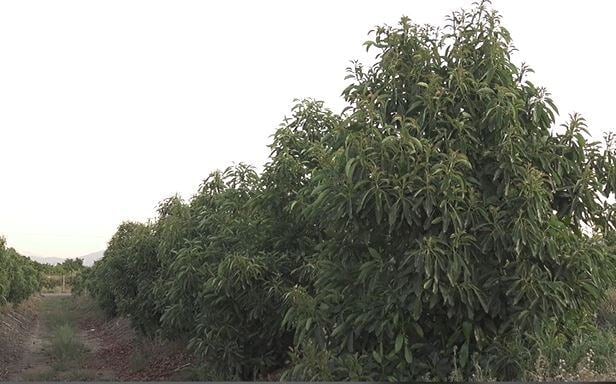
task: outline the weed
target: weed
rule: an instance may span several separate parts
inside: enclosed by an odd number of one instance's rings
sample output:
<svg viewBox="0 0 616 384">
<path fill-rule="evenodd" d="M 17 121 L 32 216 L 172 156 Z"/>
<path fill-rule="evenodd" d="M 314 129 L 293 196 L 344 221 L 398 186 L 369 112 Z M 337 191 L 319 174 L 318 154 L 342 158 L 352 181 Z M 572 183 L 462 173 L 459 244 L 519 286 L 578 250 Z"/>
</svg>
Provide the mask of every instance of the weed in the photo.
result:
<svg viewBox="0 0 616 384">
<path fill-rule="evenodd" d="M 49 351 L 52 356 L 60 367 L 64 367 L 80 363 L 83 359 L 86 349 L 79 339 L 71 325 L 65 324 L 55 329 L 53 333 L 51 340 Z"/>
</svg>

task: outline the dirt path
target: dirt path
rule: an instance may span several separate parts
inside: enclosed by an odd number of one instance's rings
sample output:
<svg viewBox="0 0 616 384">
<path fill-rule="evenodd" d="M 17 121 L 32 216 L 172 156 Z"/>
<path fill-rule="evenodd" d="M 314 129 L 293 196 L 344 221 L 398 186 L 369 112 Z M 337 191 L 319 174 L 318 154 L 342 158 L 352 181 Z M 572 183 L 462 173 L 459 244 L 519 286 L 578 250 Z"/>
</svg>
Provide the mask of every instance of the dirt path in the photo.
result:
<svg viewBox="0 0 616 384">
<path fill-rule="evenodd" d="M 73 297 L 69 294 L 47 294 L 31 300 L 23 307 L 0 313 L 0 380 L 21 381 L 133 381 L 137 380 L 156 381 L 172 380 L 183 381 L 192 379 L 191 368 L 194 362 L 193 357 L 187 353 L 183 344 L 145 338 L 137 335 L 126 318 L 107 318 L 92 299 L 85 297 Z"/>
<path fill-rule="evenodd" d="M 9 376 L 9 381 L 23 381 L 27 377 L 41 372 L 47 369 L 50 363 L 49 356 L 45 354 L 43 340 L 43 335 L 41 329 L 41 324 L 40 317 L 37 318 L 33 327 L 31 336 L 24 346 L 23 356 L 21 360 L 13 369 L 15 373 Z"/>
<path fill-rule="evenodd" d="M 97 380 L 112 380 L 117 377 L 112 370 L 94 370 L 87 367 L 88 363 L 97 353 L 101 347 L 101 341 L 94 335 L 89 334 L 86 330 L 79 328 L 79 310 L 74 307 L 69 294 L 49 294 L 42 297 L 39 304 L 39 315 L 30 330 L 30 337 L 23 347 L 21 360 L 14 364 L 8 377 L 9 381 L 74 381 Z"/>
</svg>

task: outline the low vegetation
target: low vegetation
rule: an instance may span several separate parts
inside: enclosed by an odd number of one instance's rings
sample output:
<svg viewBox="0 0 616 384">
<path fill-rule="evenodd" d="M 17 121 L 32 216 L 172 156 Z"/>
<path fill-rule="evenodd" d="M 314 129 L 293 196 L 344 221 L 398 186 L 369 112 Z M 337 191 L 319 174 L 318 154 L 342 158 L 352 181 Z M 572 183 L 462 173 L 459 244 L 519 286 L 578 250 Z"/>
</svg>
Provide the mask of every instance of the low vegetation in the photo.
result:
<svg viewBox="0 0 616 384">
<path fill-rule="evenodd" d="M 108 379 L 101 375 L 97 370 L 91 369 L 87 366 L 90 350 L 80 333 L 78 322 L 90 315 L 87 308 L 81 304 L 82 300 L 75 300 L 68 296 L 50 296 L 43 299 L 40 304 L 40 323 L 41 331 L 36 337 L 40 337 L 41 350 L 32 351 L 31 361 L 21 374 L 20 379 L 30 381 L 79 381 Z"/>
<path fill-rule="evenodd" d="M 369 67 L 356 62 L 349 72 L 350 85 L 342 92 L 348 107 L 338 115 L 312 99 L 299 102 L 273 136 L 270 159 L 261 172 L 243 163 L 209 175 L 192 199 L 169 198 L 160 205 L 156 219 L 146 223 L 125 222 L 117 229 L 102 260 L 80 276 L 79 290 L 88 290 L 109 314 L 128 316 L 142 333 L 183 340 L 205 363 L 204 378 L 249 380 L 277 375 L 289 380 L 547 379 L 571 378 L 611 371 L 616 343 L 612 329 L 613 311 L 601 307 L 615 277 L 613 193 L 616 186 L 614 139 L 609 135 L 602 143 L 590 140 L 583 117 L 574 114 L 563 126 L 555 127 L 557 110 L 547 91 L 528 80 L 529 67 L 512 63 L 513 41 L 496 13 L 484 1 L 471 10 L 452 13 L 444 27 L 417 26 L 404 17 L 397 26 L 376 27 L 365 47 L 376 52 L 376 62 Z"/>
<path fill-rule="evenodd" d="M 64 371 L 77 368 L 83 363 L 83 358 L 87 350 L 80 337 L 77 335 L 78 329 L 77 321 L 84 315 L 82 308 L 78 306 L 76 301 L 69 297 L 62 296 L 48 298 L 43 302 L 41 310 L 41 315 L 43 319 L 43 326 L 48 330 L 49 340 L 46 340 L 47 346 L 46 350 L 54 362 L 54 369 L 57 371 Z"/>
</svg>

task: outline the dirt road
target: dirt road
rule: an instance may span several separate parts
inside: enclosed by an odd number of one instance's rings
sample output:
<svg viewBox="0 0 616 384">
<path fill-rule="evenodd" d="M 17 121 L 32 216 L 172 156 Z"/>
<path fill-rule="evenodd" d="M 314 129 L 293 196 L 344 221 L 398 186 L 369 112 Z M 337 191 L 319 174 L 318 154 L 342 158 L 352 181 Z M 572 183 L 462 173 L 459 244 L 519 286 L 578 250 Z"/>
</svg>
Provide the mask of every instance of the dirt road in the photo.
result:
<svg viewBox="0 0 616 384">
<path fill-rule="evenodd" d="M 10 363 L 6 369 L 7 373 L 6 379 L 13 381 L 74 381 L 97 380 L 112 380 L 118 378 L 112 370 L 89 369 L 88 364 L 100 348 L 101 342 L 95 337 L 91 337 L 85 330 L 80 329 L 79 314 L 69 294 L 45 294 L 35 301 L 36 314 L 28 329 L 23 329 L 22 333 L 27 335 L 24 343 L 24 337 L 16 338 L 10 349 L 21 352 L 21 356 Z"/>
<path fill-rule="evenodd" d="M 35 298 L 15 309 L 5 309 L 0 315 L 0 380 L 21 381 L 122 381 L 147 380 L 152 381 L 192 379 L 186 369 L 192 366 L 193 360 L 181 344 L 153 340 L 137 336 L 126 319 L 106 317 L 91 299 L 82 297 L 73 297 L 69 294 L 47 294 Z"/>
</svg>

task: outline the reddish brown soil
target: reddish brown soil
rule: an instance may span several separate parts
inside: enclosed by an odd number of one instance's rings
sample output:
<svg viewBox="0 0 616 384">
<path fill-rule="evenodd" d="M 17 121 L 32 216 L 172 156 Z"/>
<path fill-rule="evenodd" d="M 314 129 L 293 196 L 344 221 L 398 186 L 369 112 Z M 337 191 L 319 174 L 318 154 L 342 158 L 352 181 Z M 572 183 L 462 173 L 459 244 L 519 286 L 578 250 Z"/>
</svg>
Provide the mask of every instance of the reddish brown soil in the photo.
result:
<svg viewBox="0 0 616 384">
<path fill-rule="evenodd" d="M 194 364 L 194 358 L 186 352 L 184 347 L 178 344 L 147 339 L 137 335 L 127 319 L 118 318 L 105 321 L 99 318 L 85 319 L 79 326 L 87 339 L 97 338 L 99 347 L 95 350 L 87 364 L 87 368 L 115 372 L 118 380 L 125 381 L 162 381 L 172 379 L 178 375 L 181 370 L 190 367 Z"/>
</svg>

